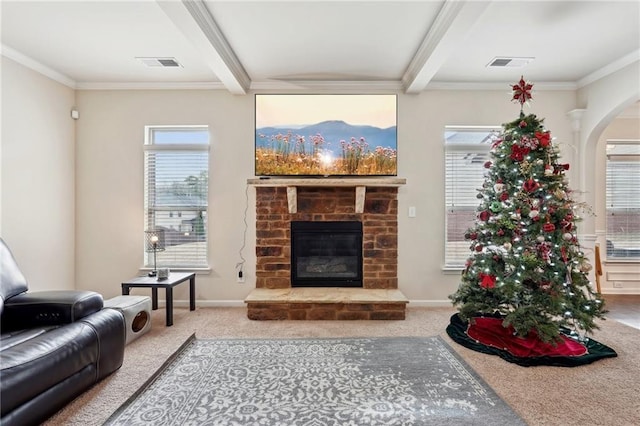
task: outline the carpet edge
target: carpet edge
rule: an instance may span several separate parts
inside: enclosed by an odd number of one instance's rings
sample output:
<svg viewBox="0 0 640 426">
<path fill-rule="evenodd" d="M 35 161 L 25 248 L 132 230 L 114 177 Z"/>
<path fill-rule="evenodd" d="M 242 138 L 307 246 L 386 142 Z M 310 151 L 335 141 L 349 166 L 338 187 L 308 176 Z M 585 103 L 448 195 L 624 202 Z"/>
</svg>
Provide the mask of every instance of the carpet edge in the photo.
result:
<svg viewBox="0 0 640 426">
<path fill-rule="evenodd" d="M 130 404 L 136 400 L 138 396 L 146 390 L 179 355 L 193 342 L 196 340 L 196 336 L 193 332 L 177 350 L 173 352 L 139 388 L 111 414 L 103 424 L 103 425 L 107 425 L 118 417 Z"/>
</svg>

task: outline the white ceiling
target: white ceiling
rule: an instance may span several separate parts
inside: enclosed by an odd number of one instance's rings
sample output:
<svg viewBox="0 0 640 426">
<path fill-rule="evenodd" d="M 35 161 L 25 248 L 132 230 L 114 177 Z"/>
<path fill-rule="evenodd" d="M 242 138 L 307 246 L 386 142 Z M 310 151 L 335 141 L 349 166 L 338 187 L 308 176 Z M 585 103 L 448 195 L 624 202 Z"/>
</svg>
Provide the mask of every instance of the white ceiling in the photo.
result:
<svg viewBox="0 0 640 426">
<path fill-rule="evenodd" d="M 411 93 L 434 87 L 452 85 L 503 86 L 517 80 L 521 74 L 538 85 L 563 88 L 580 87 L 640 59 L 640 1 L 437 1 L 245 1 L 181 0 L 165 1 L 146 0 L 128 1 L 22 1 L 0 0 L 2 54 L 76 88 L 177 87 L 202 87 L 223 88 L 239 94 L 254 90 L 291 88 L 316 89 L 355 88 L 388 90 L 397 89 Z M 493 57 L 535 57 L 533 61 L 522 68 L 486 68 Z M 176 68 L 148 68 L 135 57 L 173 57 L 183 66 Z"/>
</svg>

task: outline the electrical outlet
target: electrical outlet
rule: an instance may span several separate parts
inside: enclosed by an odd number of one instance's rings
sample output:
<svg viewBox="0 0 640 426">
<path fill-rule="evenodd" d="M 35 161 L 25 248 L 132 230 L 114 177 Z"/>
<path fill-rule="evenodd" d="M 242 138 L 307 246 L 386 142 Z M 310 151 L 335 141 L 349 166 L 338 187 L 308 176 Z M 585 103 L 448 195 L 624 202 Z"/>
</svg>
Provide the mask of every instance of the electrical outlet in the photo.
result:
<svg viewBox="0 0 640 426">
<path fill-rule="evenodd" d="M 243 270 L 241 269 L 240 268 L 237 272 L 237 282 L 240 283 L 244 283 L 245 281 L 245 275 Z"/>
<path fill-rule="evenodd" d="M 618 281 L 614 281 L 613 283 L 613 287 L 616 288 L 623 288 L 623 283 Z"/>
</svg>

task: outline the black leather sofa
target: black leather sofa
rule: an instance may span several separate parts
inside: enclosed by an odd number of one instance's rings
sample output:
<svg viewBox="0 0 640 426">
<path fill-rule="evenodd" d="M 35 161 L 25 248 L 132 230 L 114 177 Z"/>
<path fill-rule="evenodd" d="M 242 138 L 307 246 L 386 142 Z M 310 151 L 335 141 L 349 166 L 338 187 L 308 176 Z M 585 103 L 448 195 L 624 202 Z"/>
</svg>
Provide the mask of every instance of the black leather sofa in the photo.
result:
<svg viewBox="0 0 640 426">
<path fill-rule="evenodd" d="M 28 292 L 27 283 L 8 247 L 0 237 L 0 407 L 1 415 L 0 422 L 3 426 L 16 425 L 35 425 L 41 423 L 87 389 L 120 367 L 123 361 L 125 342 L 125 321 L 121 312 L 110 308 L 103 309 L 103 299 L 100 294 L 88 291 L 60 291 Z"/>
</svg>

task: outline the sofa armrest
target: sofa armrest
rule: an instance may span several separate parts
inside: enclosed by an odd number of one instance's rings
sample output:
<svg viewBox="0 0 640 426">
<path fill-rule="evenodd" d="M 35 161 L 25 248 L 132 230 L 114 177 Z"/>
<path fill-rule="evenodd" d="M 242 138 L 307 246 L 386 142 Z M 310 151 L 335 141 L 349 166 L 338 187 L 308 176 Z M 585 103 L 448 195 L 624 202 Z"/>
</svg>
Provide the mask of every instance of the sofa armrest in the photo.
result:
<svg viewBox="0 0 640 426">
<path fill-rule="evenodd" d="M 54 291 L 28 292 L 17 295 L 6 300 L 2 314 L 2 329 L 21 329 L 39 326 L 68 324 L 101 310 L 103 306 L 103 299 L 100 294 L 90 291 Z"/>
<path fill-rule="evenodd" d="M 121 367 L 124 359 L 124 352 L 126 341 L 126 324 L 124 315 L 120 311 L 115 309 L 106 308 L 95 314 L 86 317 L 78 322 L 88 325 L 94 329 L 98 340 L 98 352 L 97 379 L 100 380 Z"/>
</svg>

